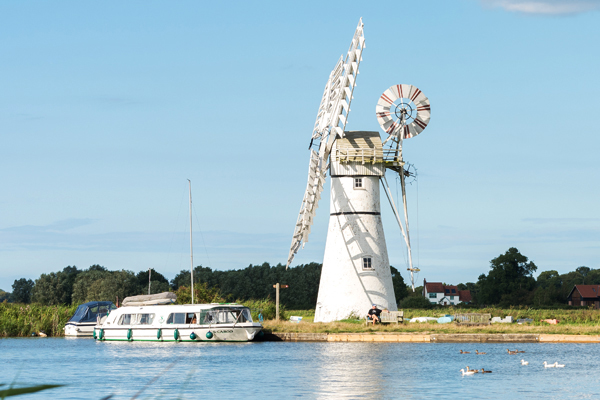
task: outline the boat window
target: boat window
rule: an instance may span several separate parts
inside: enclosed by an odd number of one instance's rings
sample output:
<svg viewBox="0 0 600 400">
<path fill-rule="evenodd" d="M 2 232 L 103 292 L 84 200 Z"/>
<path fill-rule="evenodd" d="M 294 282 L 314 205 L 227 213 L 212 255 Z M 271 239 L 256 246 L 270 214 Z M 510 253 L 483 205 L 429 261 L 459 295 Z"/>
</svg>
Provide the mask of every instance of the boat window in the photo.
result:
<svg viewBox="0 0 600 400">
<path fill-rule="evenodd" d="M 186 315 L 185 313 L 174 313 L 170 314 L 167 320 L 167 324 L 183 324 L 185 323 Z"/>
<path fill-rule="evenodd" d="M 140 314 L 139 317 L 139 322 L 137 323 L 144 325 L 149 325 L 153 323 L 154 318 L 155 314 Z"/>
<path fill-rule="evenodd" d="M 120 318 L 118 324 L 121 325 L 130 325 L 132 322 L 132 314 L 122 314 Z"/>
<path fill-rule="evenodd" d="M 238 322 L 253 322 L 251 315 L 250 309 L 246 308 L 242 309 L 243 316 L 245 320 L 246 321 L 241 321 L 241 320 Z"/>
<path fill-rule="evenodd" d="M 245 322 L 252 322 L 249 308 L 216 308 L 218 309 L 213 309 L 202 312 L 200 321 L 204 324 L 231 324 Z"/>
<path fill-rule="evenodd" d="M 187 313 L 186 316 L 185 323 L 188 324 L 194 323 L 195 324 L 197 323 L 196 314 L 194 313 Z"/>
</svg>

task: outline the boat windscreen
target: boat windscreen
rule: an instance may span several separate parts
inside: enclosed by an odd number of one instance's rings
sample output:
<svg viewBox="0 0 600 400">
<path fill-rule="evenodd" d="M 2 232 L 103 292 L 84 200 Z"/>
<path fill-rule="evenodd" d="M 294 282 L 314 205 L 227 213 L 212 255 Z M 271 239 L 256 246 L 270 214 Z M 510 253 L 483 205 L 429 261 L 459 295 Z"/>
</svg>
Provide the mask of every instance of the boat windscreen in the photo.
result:
<svg viewBox="0 0 600 400">
<path fill-rule="evenodd" d="M 205 324 L 230 324 L 246 322 L 252 322 L 252 319 L 249 308 L 216 308 L 205 311 L 207 312 L 202 312 L 201 316 L 200 323 Z"/>
<path fill-rule="evenodd" d="M 116 309 L 116 306 L 111 302 L 94 302 L 90 303 L 86 303 L 79 306 L 73 316 L 69 321 L 72 322 L 96 322 L 98 315 L 103 316 L 108 314 L 112 310 Z"/>
</svg>

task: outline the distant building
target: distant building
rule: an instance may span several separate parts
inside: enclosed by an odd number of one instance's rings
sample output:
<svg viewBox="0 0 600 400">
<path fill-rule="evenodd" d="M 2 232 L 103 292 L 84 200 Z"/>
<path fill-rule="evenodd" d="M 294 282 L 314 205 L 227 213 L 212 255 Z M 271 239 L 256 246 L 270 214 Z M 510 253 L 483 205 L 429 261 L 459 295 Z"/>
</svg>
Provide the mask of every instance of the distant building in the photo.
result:
<svg viewBox="0 0 600 400">
<path fill-rule="evenodd" d="M 600 309 L 600 285 L 575 285 L 568 296 L 568 304 L 574 306 L 594 306 L 595 309 Z"/>
<path fill-rule="evenodd" d="M 431 303 L 441 305 L 456 305 L 461 303 L 465 303 L 467 304 L 471 302 L 471 294 L 469 290 L 458 290 L 457 286 L 449 285 L 445 285 L 439 282 L 427 282 L 424 278 L 423 292 L 423 296 L 428 299 Z"/>
</svg>

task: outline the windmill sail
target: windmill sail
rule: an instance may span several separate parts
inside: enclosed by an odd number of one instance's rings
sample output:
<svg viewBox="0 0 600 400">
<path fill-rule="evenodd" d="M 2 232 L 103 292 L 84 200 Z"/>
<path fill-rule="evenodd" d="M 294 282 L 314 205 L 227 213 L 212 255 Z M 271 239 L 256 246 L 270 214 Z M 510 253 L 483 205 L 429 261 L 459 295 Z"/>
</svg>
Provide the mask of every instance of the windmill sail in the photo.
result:
<svg viewBox="0 0 600 400">
<path fill-rule="evenodd" d="M 311 147 L 318 147 L 318 153 L 311 148 L 309 164 L 308 182 L 295 228 L 286 267 L 290 265 L 300 246 L 307 242 L 310 231 L 323 188 L 327 171 L 329 155 L 334 142 L 339 137 L 344 137 L 344 132 L 350 110 L 350 106 L 362 56 L 362 52 L 365 46 L 364 31 L 364 26 L 361 18 L 356 29 L 348 51 L 345 58 L 340 57 L 328 79 L 320 105 L 311 140 Z"/>
</svg>

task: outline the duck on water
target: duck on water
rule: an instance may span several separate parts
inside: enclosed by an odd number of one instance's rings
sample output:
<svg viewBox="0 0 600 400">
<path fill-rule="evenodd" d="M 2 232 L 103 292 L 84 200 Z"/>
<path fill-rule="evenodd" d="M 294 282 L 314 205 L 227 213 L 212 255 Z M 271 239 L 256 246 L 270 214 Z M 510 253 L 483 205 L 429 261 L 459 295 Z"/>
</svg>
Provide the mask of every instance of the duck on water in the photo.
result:
<svg viewBox="0 0 600 400">
<path fill-rule="evenodd" d="M 225 341 L 245 342 L 253 340 L 262 329 L 262 324 L 253 322 L 249 308 L 234 303 L 222 304 L 218 303 L 177 305 L 172 304 L 176 298 L 175 293 L 166 292 L 156 295 L 133 296 L 125 299 L 122 307 L 111 311 L 108 315 L 103 317 L 94 328 L 94 338 L 101 341 L 174 341 L 178 342 Z"/>
</svg>

